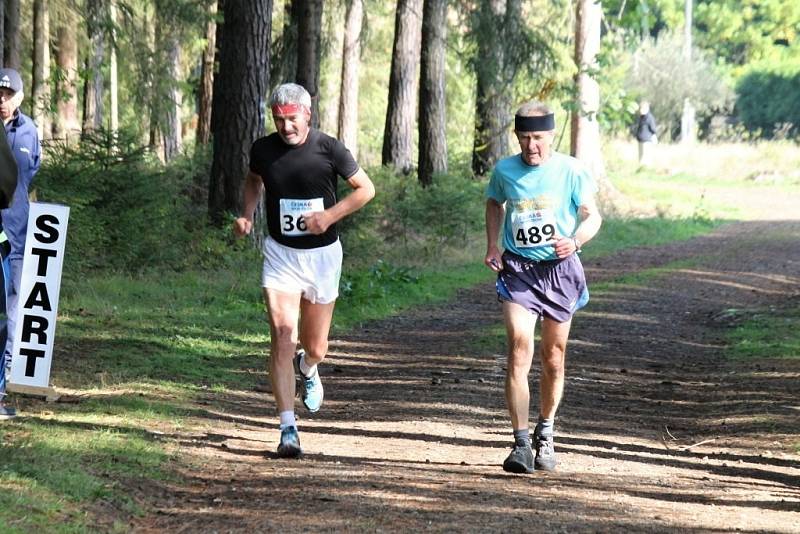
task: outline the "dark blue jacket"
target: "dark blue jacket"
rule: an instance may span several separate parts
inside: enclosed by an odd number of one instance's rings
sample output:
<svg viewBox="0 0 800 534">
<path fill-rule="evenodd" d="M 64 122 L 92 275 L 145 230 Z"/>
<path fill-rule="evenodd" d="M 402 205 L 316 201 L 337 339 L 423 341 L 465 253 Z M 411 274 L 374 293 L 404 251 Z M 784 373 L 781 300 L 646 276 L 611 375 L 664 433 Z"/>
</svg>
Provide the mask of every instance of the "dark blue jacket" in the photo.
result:
<svg viewBox="0 0 800 534">
<path fill-rule="evenodd" d="M 14 196 L 13 204 L 10 208 L 1 210 L 2 225 L 11 245 L 11 258 L 23 258 L 26 237 L 29 207 L 28 195 L 29 189 L 34 177 L 40 166 L 41 150 L 37 129 L 31 118 L 17 110 L 13 119 L 5 125 L 6 136 L 17 163 L 18 171 L 18 180 Z"/>
</svg>

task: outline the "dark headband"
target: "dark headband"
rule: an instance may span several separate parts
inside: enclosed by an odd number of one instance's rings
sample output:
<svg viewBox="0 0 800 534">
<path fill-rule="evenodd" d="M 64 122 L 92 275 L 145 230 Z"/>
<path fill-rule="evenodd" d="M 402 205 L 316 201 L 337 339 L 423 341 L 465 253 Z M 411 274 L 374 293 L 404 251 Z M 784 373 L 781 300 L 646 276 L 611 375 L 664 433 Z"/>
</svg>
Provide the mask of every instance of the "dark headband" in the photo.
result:
<svg viewBox="0 0 800 534">
<path fill-rule="evenodd" d="M 554 113 L 541 116 L 525 116 L 515 115 L 515 131 L 520 132 L 526 132 L 549 131 L 555 129 Z"/>
</svg>

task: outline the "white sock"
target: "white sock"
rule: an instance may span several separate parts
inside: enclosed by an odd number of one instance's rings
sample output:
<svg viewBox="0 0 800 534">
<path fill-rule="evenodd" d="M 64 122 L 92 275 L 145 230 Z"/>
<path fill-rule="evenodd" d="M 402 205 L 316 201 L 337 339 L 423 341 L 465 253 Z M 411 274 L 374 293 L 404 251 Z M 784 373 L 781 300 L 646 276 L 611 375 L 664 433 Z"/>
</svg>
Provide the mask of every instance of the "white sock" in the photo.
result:
<svg viewBox="0 0 800 534">
<path fill-rule="evenodd" d="M 279 416 L 280 418 L 280 430 L 284 430 L 285 428 L 293 426 L 296 427 L 296 420 L 294 411 L 290 410 L 280 412 Z"/>
<path fill-rule="evenodd" d="M 312 366 L 308 366 L 305 360 L 306 354 L 304 353 L 301 357 L 299 363 L 299 367 L 302 374 L 307 378 L 313 376 L 317 369 L 317 365 Z"/>
</svg>

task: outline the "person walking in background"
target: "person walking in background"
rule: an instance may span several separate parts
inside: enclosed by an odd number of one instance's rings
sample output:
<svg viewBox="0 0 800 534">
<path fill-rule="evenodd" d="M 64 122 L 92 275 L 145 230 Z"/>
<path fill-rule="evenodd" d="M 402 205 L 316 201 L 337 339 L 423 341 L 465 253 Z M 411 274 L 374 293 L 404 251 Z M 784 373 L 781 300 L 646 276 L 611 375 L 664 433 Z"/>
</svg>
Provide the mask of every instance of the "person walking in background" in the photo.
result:
<svg viewBox="0 0 800 534">
<path fill-rule="evenodd" d="M 500 160 L 495 167 L 486 191 L 486 222 L 487 250 L 484 263 L 498 274 L 496 284 L 498 298 L 501 302 L 508 343 L 508 359 L 505 392 L 515 442 L 503 465 L 504 470 L 516 473 L 530 473 L 537 469 L 549 471 L 555 469 L 554 432 L 555 416 L 564 388 L 566 346 L 573 314 L 588 302 L 589 296 L 583 268 L 577 253 L 599 230 L 602 220 L 595 201 L 596 185 L 589 173 L 575 158 L 555 152 L 552 148 L 555 134 L 554 114 L 549 106 L 539 102 L 529 102 L 518 108 L 515 118 L 515 131 L 522 153 Z M 534 353 L 534 329 L 540 316 L 542 320 L 540 398 L 538 421 L 534 430 L 532 449 L 529 425 L 530 394 L 528 380 Z M 504 252 L 500 252 L 498 241 L 501 226 Z"/>
<path fill-rule="evenodd" d="M 342 250 L 335 223 L 361 208 L 374 197 L 375 189 L 368 176 L 340 141 L 310 127 L 311 115 L 311 96 L 298 84 L 288 83 L 278 87 L 271 96 L 270 104 L 276 132 L 255 142 L 250 150 L 250 170 L 245 179 L 243 214 L 233 222 L 236 236 L 248 235 L 252 229 L 254 212 L 263 193 L 265 200 L 268 235 L 264 240 L 262 286 L 269 317 L 271 337 L 269 374 L 280 420 L 281 437 L 277 452 L 280 457 L 298 457 L 302 454 L 294 411 L 295 373 L 299 374 L 303 404 L 311 412 L 319 411 L 323 401 L 323 388 L 318 369 L 328 350 L 328 336 L 338 291 L 342 262 Z M 354 191 L 340 200 L 336 197 L 338 177 L 344 178 Z"/>
<path fill-rule="evenodd" d="M 634 126 L 634 135 L 638 143 L 638 158 L 640 166 L 646 166 L 651 163 L 652 155 L 652 148 L 657 142 L 657 131 L 655 119 L 650 110 L 649 102 L 643 100 L 640 102 L 636 122 Z"/>
<path fill-rule="evenodd" d="M 5 392 L 5 374 L 10 362 L 14 341 L 14 332 L 18 310 L 19 290 L 27 230 L 29 206 L 29 190 L 40 165 L 41 151 L 37 129 L 32 119 L 19 110 L 24 97 L 22 79 L 15 69 L 0 69 L 0 116 L 4 124 L 4 132 L 17 168 L 17 179 L 13 194 L 13 203 L 0 211 L 2 230 L 0 237 L 0 247 L 6 247 L 8 254 L 3 254 L 3 266 L 7 276 L 5 280 L 7 317 L 5 330 L 7 339 L 4 345 L 2 360 L 2 376 L 0 390 L 0 416 L 10 417 L 14 415 L 12 408 L 5 406 L 3 399 Z"/>
</svg>

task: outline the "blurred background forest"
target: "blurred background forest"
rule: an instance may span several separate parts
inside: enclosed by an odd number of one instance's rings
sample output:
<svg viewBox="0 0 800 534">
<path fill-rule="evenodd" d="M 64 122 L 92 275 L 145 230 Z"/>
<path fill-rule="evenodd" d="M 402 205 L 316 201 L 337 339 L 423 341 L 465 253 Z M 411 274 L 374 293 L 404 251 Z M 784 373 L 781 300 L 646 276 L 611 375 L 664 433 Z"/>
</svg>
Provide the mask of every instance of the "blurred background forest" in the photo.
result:
<svg viewBox="0 0 800 534">
<path fill-rule="evenodd" d="M 272 127 L 265 103 L 272 87 L 289 80 L 303 84 L 312 93 L 317 126 L 345 142 L 377 183 L 379 196 L 369 209 L 342 225 L 352 250 L 371 250 L 376 257 L 395 244 L 418 240 L 428 249 L 474 233 L 482 227 L 482 181 L 496 160 L 517 150 L 510 129 L 514 109 L 525 100 L 539 97 L 557 106 L 558 148 L 588 161 L 606 189 L 614 190 L 614 178 L 602 161 L 614 157 L 614 140 L 629 139 L 638 99 L 650 101 L 662 141 L 690 143 L 760 143 L 777 139 L 796 147 L 800 126 L 800 2 L 789 0 L 405 0 L 390 2 L 360 0 L 3 0 L 3 64 L 20 70 L 26 87 L 22 110 L 34 117 L 44 141 L 43 165 L 36 183 L 39 199 L 67 204 L 72 208 L 67 262 L 74 272 L 102 268 L 133 272 L 151 266 L 173 269 L 219 265 L 235 246 L 227 235 L 226 223 L 238 210 L 250 143 Z"/>
</svg>

